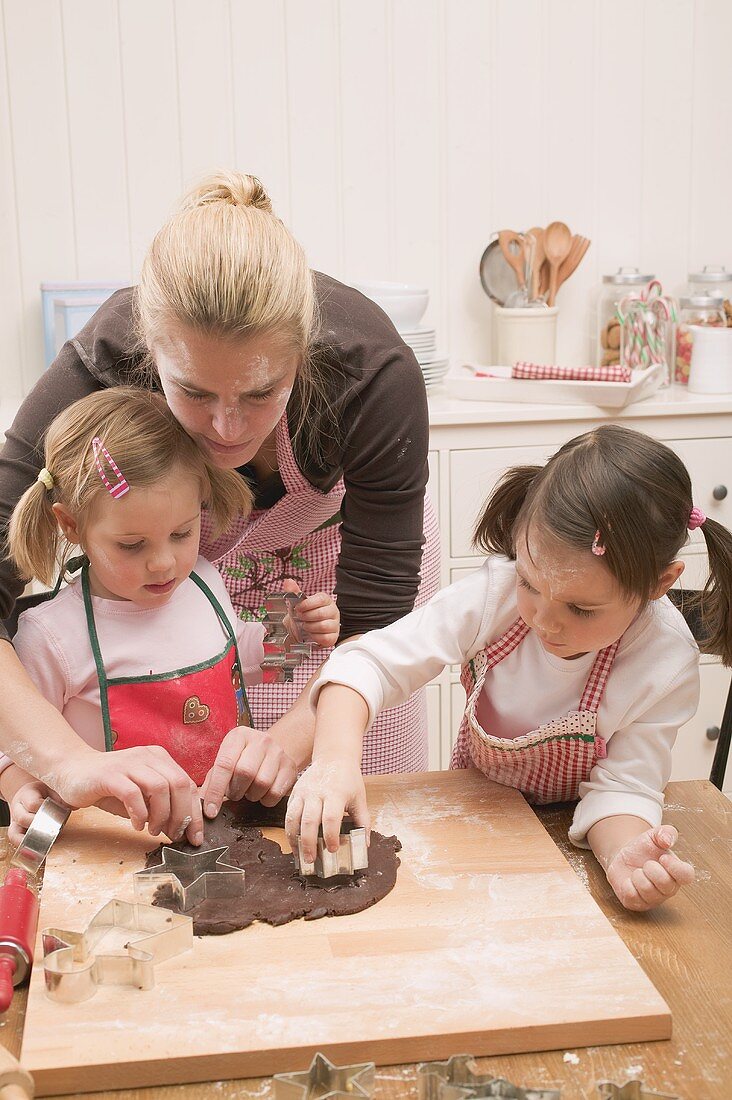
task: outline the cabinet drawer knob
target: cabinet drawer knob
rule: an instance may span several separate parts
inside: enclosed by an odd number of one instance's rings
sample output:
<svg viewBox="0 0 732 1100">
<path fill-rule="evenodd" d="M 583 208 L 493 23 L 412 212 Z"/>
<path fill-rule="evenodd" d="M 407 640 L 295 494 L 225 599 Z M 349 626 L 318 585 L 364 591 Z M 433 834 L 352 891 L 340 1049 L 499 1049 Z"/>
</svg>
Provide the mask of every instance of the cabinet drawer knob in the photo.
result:
<svg viewBox="0 0 732 1100">
<path fill-rule="evenodd" d="M 706 738 L 710 741 L 715 741 L 719 738 L 720 734 L 720 728 L 717 726 L 711 726 L 706 729 Z"/>
<path fill-rule="evenodd" d="M 719 501 L 723 500 L 727 497 L 728 491 L 727 486 L 723 484 L 719 484 L 713 488 L 713 496 L 715 500 Z"/>
</svg>

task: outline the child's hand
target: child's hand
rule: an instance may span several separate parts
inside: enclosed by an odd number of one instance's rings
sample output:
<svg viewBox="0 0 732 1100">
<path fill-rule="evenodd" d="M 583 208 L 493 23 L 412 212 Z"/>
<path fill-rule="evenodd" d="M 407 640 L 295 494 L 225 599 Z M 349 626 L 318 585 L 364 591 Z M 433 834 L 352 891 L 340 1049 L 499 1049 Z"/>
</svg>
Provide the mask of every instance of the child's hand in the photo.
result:
<svg viewBox="0 0 732 1100">
<path fill-rule="evenodd" d="M 340 616 L 334 598 L 326 592 L 319 592 L 303 598 L 296 606 L 294 612 L 296 633 L 301 634 L 310 641 L 324 648 L 334 646 L 338 639 L 340 627 Z M 283 582 L 283 590 L 299 594 L 301 590 L 294 580 L 288 579 Z"/>
<path fill-rule="evenodd" d="M 8 842 L 14 849 L 21 843 L 30 824 L 35 814 L 45 799 L 50 796 L 54 796 L 54 792 L 42 782 L 34 780 L 19 787 L 11 799 L 9 807 L 11 820 L 8 832 Z"/>
<path fill-rule="evenodd" d="M 336 852 L 344 813 L 349 812 L 356 825 L 365 828 L 370 834 L 370 820 L 363 777 L 359 766 L 346 760 L 314 762 L 300 777 L 293 790 L 288 803 L 285 827 L 291 847 L 295 850 L 298 834 L 302 839 L 304 858 L 311 863 L 316 857 L 318 832 L 322 823 L 325 845 L 330 852 Z"/>
<path fill-rule="evenodd" d="M 679 836 L 674 826 L 664 825 L 640 834 L 618 851 L 607 868 L 607 878 L 615 893 L 625 908 L 636 911 L 646 911 L 659 905 L 672 896 L 684 885 L 692 883 L 696 877 L 693 866 L 670 851 Z"/>
<path fill-rule="evenodd" d="M 69 805 L 76 808 L 97 805 L 110 812 L 121 813 L 129 817 L 134 828 L 140 832 L 146 824 L 151 836 L 163 833 L 173 841 L 180 839 L 184 832 L 192 844 L 201 845 L 203 838 L 203 818 L 197 787 L 185 771 L 161 746 L 151 745 L 131 748 L 107 753 L 90 750 L 78 754 L 68 761 L 63 770 L 54 775 L 52 782 L 60 797 Z"/>
<path fill-rule="evenodd" d="M 266 806 L 273 806 L 289 792 L 297 776 L 297 765 L 268 733 L 244 727 L 236 727 L 227 734 L 220 746 L 217 756 L 202 785 L 201 796 L 206 816 L 212 818 L 218 816 L 224 797 L 235 802 L 246 796 L 252 802 L 260 801 Z"/>
</svg>

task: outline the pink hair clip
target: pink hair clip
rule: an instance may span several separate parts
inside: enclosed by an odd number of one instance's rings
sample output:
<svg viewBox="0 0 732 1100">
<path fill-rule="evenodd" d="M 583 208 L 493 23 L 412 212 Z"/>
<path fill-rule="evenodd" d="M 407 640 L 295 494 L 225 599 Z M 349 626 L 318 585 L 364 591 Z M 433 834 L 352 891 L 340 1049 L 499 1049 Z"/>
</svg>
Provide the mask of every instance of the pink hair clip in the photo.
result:
<svg viewBox="0 0 732 1100">
<path fill-rule="evenodd" d="M 705 523 L 707 518 L 704 512 L 700 508 L 693 506 L 691 510 L 688 522 L 688 529 L 692 531 L 700 527 Z"/>
<path fill-rule="evenodd" d="M 118 499 L 128 492 L 130 487 L 126 479 L 99 437 L 95 437 L 92 441 L 92 447 L 96 465 L 101 479 L 112 497 Z M 117 477 L 116 483 L 111 483 L 106 474 L 100 457 L 100 452 Z"/>
<path fill-rule="evenodd" d="M 597 556 L 602 556 L 605 554 L 606 550 L 605 546 L 600 544 L 601 534 L 598 529 L 594 536 L 591 549 L 593 554 Z"/>
</svg>

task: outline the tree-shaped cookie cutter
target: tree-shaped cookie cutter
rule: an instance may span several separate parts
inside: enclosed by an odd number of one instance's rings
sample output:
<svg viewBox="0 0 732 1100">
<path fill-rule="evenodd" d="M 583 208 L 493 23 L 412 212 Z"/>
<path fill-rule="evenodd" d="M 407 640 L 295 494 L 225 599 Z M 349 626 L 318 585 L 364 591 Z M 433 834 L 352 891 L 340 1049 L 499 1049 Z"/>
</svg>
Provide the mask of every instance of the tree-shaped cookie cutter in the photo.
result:
<svg viewBox="0 0 732 1100">
<path fill-rule="evenodd" d="M 304 598 L 303 594 L 298 594 L 282 591 L 268 593 L 264 598 L 265 614 L 263 621 L 267 631 L 263 642 L 265 657 L 261 665 L 264 683 L 292 682 L 294 669 L 311 656 L 312 648 L 310 643 L 302 641 L 299 633 L 295 616 L 295 606 Z"/>
<path fill-rule="evenodd" d="M 229 851 L 229 845 L 191 853 L 166 846 L 162 847 L 162 862 L 137 872 L 133 876 L 135 896 L 149 902 L 160 886 L 169 886 L 182 910 L 187 911 L 208 898 L 217 899 L 243 896 L 245 888 L 245 870 L 223 862 Z"/>
<path fill-rule="evenodd" d="M 495 1097 L 507 1100 L 561 1100 L 561 1090 L 542 1088 L 516 1086 L 504 1078 L 496 1078 L 492 1074 L 482 1075 L 477 1073 L 473 1055 L 462 1054 L 453 1056 L 446 1061 L 423 1063 L 417 1066 L 418 1100 L 464 1100 Z"/>
<path fill-rule="evenodd" d="M 325 879 L 341 875 L 351 875 L 368 867 L 368 849 L 365 829 L 357 827 L 352 821 L 345 819 L 341 825 L 338 850 L 334 853 L 328 852 L 320 827 L 317 843 L 317 853 L 314 862 L 305 861 L 302 849 L 302 839 L 298 836 L 293 854 L 298 872 L 301 876 Z"/>
<path fill-rule="evenodd" d="M 91 998 L 100 984 L 132 985 L 142 990 L 152 989 L 155 984 L 154 965 L 193 947 L 193 923 L 190 917 L 152 906 L 112 899 L 99 910 L 82 933 L 51 927 L 42 930 L 46 992 L 51 999 L 63 1003 L 77 1003 Z M 132 933 L 124 946 L 124 953 L 96 953 L 96 948 L 107 935 L 121 930 Z"/>
</svg>

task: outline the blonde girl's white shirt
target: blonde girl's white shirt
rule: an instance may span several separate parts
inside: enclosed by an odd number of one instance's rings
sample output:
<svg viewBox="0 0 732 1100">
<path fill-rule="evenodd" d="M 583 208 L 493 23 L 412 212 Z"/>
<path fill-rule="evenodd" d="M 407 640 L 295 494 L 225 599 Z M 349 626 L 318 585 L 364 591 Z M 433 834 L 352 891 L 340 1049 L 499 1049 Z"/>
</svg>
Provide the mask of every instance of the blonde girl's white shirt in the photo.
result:
<svg viewBox="0 0 732 1100">
<path fill-rule="evenodd" d="M 166 673 L 209 660 L 224 649 L 227 639 L 213 605 L 190 577 L 179 586 L 166 604 L 157 608 L 143 608 L 131 602 L 92 597 L 96 627 L 105 668 L 108 678 Z M 95 749 L 104 750 L 105 746 L 98 679 L 87 628 L 80 578 L 76 578 L 52 599 L 21 614 L 13 643 L 19 658 L 40 693 L 60 711 L 78 735 Z M 246 685 L 260 683 L 265 628 L 259 623 L 239 620 L 217 568 L 200 557 L 193 571 L 207 584 L 226 615 L 236 636 Z M 8 757 L 0 756 L 0 772 L 12 762 Z"/>
<path fill-rule="evenodd" d="M 654 826 L 661 823 L 664 789 L 670 777 L 672 748 L 679 728 L 696 712 L 699 694 L 698 648 L 682 616 L 666 597 L 649 603 L 622 637 L 597 715 L 597 731 L 607 742 L 607 757 L 596 763 L 587 782 L 580 785 L 580 798 L 569 834 L 575 845 L 587 847 L 586 833 L 598 820 L 615 815 L 636 815 Z M 428 603 L 392 625 L 337 648 L 323 668 L 311 692 L 313 705 L 326 682 L 344 684 L 360 693 L 369 707 L 369 726 L 382 709 L 397 705 L 451 664 L 463 664 L 500 637 L 517 618 L 515 563 L 495 555 L 474 574 L 441 591 Z M 513 738 L 578 708 L 595 653 L 568 662 L 546 652 L 532 630 L 521 644 L 489 673 L 478 708 L 482 726 L 494 736 Z"/>
</svg>

